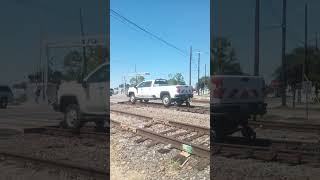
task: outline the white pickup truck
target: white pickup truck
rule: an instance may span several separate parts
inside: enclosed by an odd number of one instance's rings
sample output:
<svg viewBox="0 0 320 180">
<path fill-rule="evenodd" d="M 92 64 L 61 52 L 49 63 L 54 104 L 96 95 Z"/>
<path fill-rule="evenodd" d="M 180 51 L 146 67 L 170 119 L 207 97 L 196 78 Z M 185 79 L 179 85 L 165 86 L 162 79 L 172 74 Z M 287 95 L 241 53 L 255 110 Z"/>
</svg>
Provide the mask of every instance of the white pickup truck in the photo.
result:
<svg viewBox="0 0 320 180">
<path fill-rule="evenodd" d="M 168 85 L 168 84 L 167 80 L 163 79 L 158 79 L 154 80 L 144 81 L 134 87 L 130 87 L 128 91 L 128 97 L 130 97 L 130 102 L 135 103 L 137 99 L 142 101 L 147 102 L 151 100 L 161 99 L 163 104 L 167 107 L 171 105 L 172 101 L 177 103 L 177 105 L 182 105 L 185 101 L 187 105 L 190 105 L 188 100 L 193 97 L 192 86 L 182 85 Z"/>
<path fill-rule="evenodd" d="M 255 138 L 255 133 L 248 125 L 248 121 L 251 117 L 254 121 L 257 115 L 262 115 L 266 113 L 266 108 L 267 104 L 264 103 L 265 95 L 265 83 L 263 77 L 257 76 L 231 75 L 215 75 L 211 77 L 212 88 L 211 95 L 211 107 L 211 117 L 213 124 L 213 129 L 217 137 L 216 139 L 220 139 L 237 131 L 241 130 L 243 136 L 251 140 Z"/>
<path fill-rule="evenodd" d="M 96 123 L 98 129 L 103 129 L 108 116 L 109 109 L 109 95 L 110 91 L 109 84 L 109 78 L 110 65 L 106 63 L 101 65 L 94 70 L 85 78 L 80 82 L 75 81 L 62 83 L 59 88 L 57 94 L 57 99 L 53 106 L 55 110 L 64 113 L 64 119 L 61 123 L 63 127 L 68 128 L 75 129 L 79 129 L 85 122 L 92 121 Z"/>
</svg>

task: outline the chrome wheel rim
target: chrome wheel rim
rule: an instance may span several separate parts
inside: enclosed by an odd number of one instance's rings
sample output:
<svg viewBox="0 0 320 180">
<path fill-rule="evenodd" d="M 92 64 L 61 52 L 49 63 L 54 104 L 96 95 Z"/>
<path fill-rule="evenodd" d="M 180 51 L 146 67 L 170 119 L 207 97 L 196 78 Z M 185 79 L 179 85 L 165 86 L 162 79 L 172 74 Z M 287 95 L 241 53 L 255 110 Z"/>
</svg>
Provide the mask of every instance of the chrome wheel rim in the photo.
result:
<svg viewBox="0 0 320 180">
<path fill-rule="evenodd" d="M 75 123 L 76 122 L 78 118 L 77 111 L 73 109 L 71 110 L 67 113 L 67 115 L 66 120 L 68 124 L 69 127 L 74 127 Z"/>
</svg>

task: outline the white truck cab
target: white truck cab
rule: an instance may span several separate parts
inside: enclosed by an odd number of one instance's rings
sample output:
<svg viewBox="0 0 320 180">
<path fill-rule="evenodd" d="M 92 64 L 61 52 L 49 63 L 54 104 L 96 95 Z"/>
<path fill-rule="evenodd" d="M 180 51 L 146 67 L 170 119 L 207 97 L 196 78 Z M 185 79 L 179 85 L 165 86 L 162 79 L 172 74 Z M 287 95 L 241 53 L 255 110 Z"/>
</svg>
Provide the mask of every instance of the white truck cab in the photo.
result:
<svg viewBox="0 0 320 180">
<path fill-rule="evenodd" d="M 151 100 L 161 99 L 163 103 L 166 107 L 171 105 L 172 102 L 176 102 L 179 106 L 185 102 L 189 105 L 189 99 L 193 97 L 192 86 L 182 85 L 169 85 L 166 79 L 156 79 L 154 80 L 150 80 L 144 81 L 140 83 L 136 86 L 134 87 L 130 87 L 128 91 L 128 97 L 130 97 L 130 102 L 135 103 L 137 99 L 142 101 L 147 102 Z"/>
<path fill-rule="evenodd" d="M 64 113 L 64 119 L 62 123 L 63 127 L 69 128 L 76 129 L 80 128 L 84 122 L 90 121 L 94 121 L 97 125 L 97 127 L 101 128 L 104 126 L 109 110 L 109 78 L 110 64 L 104 63 L 98 67 L 90 73 L 80 82 L 75 81 L 62 83 L 59 88 L 57 94 L 57 101 L 54 105 L 54 109 L 63 113 Z"/>
</svg>

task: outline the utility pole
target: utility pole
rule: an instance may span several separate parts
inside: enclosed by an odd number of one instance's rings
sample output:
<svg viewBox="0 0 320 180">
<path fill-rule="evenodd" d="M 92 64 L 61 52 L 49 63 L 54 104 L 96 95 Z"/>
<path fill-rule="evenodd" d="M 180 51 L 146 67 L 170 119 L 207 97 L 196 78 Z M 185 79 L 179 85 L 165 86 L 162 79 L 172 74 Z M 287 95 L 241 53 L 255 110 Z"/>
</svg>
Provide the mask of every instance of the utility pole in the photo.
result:
<svg viewBox="0 0 320 180">
<path fill-rule="evenodd" d="M 306 2 L 305 7 L 305 60 L 304 64 L 305 68 L 304 66 L 305 71 L 304 73 L 307 78 L 309 73 L 308 60 L 308 43 L 307 45 L 308 41 L 307 43 L 308 39 L 308 7 Z"/>
<path fill-rule="evenodd" d="M 315 48 L 316 46 L 316 51 L 318 51 L 318 31 L 316 34 L 316 39 L 315 42 L 316 40 Z"/>
<path fill-rule="evenodd" d="M 205 65 L 205 69 L 204 78 L 205 86 L 207 86 L 206 71 L 206 63 Z"/>
<path fill-rule="evenodd" d="M 135 69 L 136 81 L 136 87 L 138 84 L 137 74 L 136 67 L 136 63 L 135 65 Z"/>
<path fill-rule="evenodd" d="M 256 0 L 255 23 L 255 45 L 254 62 L 254 75 L 257 76 L 259 75 L 259 55 L 260 39 L 260 0 Z"/>
<path fill-rule="evenodd" d="M 206 80 L 206 63 L 205 65 L 205 73 L 204 76 Z"/>
<path fill-rule="evenodd" d="M 286 65 L 286 26 L 287 26 L 286 22 L 286 18 L 287 14 L 286 12 L 287 0 L 283 0 L 283 7 L 282 24 L 282 69 L 281 76 L 282 84 L 281 82 L 282 100 L 282 106 L 286 106 L 286 90 L 287 82 Z"/>
<path fill-rule="evenodd" d="M 191 72 L 192 58 L 192 45 L 190 48 L 190 54 L 189 67 L 189 86 L 191 86 Z"/>
<path fill-rule="evenodd" d="M 83 48 L 83 66 L 82 75 L 82 79 L 84 79 L 84 78 L 87 73 L 87 66 L 86 51 L 85 43 L 86 43 L 84 38 L 85 34 L 84 35 L 83 19 L 82 10 L 80 7 L 80 27 L 82 40 Z"/>
<path fill-rule="evenodd" d="M 199 90 L 200 90 L 199 86 L 200 88 L 200 52 L 198 52 L 198 91 L 198 95 L 200 95 L 200 91 Z"/>
<path fill-rule="evenodd" d="M 308 7 L 306 2 L 305 7 L 305 63 L 304 61 L 305 67 L 305 71 L 303 75 L 307 76 L 306 77 L 306 81 L 308 81 L 309 68 L 308 65 L 309 67 L 308 56 L 308 46 L 307 42 L 308 38 Z M 306 91 L 306 117 L 308 121 L 308 95 L 309 91 L 308 93 L 309 88 L 307 84 L 306 86 L 308 87 L 305 87 Z M 305 77 L 301 78 L 304 79 L 304 78 Z"/>
</svg>

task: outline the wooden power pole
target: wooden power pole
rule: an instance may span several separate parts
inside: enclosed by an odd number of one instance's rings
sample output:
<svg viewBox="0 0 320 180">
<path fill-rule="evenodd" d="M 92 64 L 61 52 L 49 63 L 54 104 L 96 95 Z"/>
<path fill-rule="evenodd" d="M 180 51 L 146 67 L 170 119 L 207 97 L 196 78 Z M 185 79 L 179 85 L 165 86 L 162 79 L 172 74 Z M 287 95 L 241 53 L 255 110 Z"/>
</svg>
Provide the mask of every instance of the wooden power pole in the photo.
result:
<svg viewBox="0 0 320 180">
<path fill-rule="evenodd" d="M 256 0 L 255 17 L 255 44 L 254 61 L 254 75 L 257 76 L 259 75 L 259 57 L 260 39 L 260 0 Z"/>
</svg>

